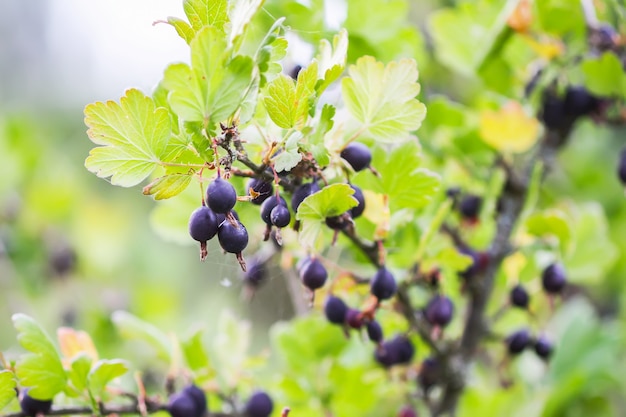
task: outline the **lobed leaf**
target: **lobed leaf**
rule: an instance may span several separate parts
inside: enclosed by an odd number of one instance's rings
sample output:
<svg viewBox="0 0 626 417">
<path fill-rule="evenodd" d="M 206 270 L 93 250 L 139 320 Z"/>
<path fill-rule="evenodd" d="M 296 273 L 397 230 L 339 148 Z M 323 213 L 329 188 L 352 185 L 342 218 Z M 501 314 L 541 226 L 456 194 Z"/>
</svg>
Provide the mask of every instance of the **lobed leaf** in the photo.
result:
<svg viewBox="0 0 626 417">
<path fill-rule="evenodd" d="M 16 393 L 15 389 L 16 385 L 16 382 L 14 378 L 13 373 L 7 370 L 2 370 L 0 373 L 0 410 L 1 410 L 13 401 L 16 397 Z"/>
<path fill-rule="evenodd" d="M 111 184 L 127 187 L 133 186 L 144 180 L 160 162 L 168 142 L 171 131 L 168 111 L 163 108 L 156 108 L 152 99 L 135 89 L 129 89 L 121 99 L 119 104 L 112 101 L 91 103 L 85 107 L 85 124 L 89 127 L 87 134 L 94 143 L 102 146 L 92 149 L 85 162 L 86 168 L 101 178 L 111 177 Z"/>
<path fill-rule="evenodd" d="M 88 385 L 88 376 L 91 369 L 92 364 L 93 360 L 88 354 L 84 353 L 80 353 L 74 357 L 70 365 L 70 369 L 68 372 L 68 377 L 73 387 L 80 391 L 84 390 Z"/>
<path fill-rule="evenodd" d="M 254 63 L 250 57 L 238 56 L 228 62 L 226 50 L 226 41 L 218 29 L 212 26 L 206 26 L 199 31 L 191 44 L 191 68 L 186 64 L 173 64 L 166 69 L 163 81 L 164 87 L 170 91 L 169 100 L 171 107 L 178 116 L 187 122 L 200 122 L 212 132 L 216 124 L 225 120 L 233 114 L 241 104 L 251 80 Z"/>
<path fill-rule="evenodd" d="M 96 363 L 89 373 L 88 377 L 89 383 L 89 389 L 92 395 L 99 397 L 109 382 L 116 378 L 125 374 L 129 368 L 125 361 L 116 359 L 112 360 L 101 360 Z"/>
<path fill-rule="evenodd" d="M 626 97 L 626 76 L 623 71 L 622 64 L 619 59 L 614 53 L 606 52 L 599 58 L 589 58 L 583 61 L 581 65 L 582 71 L 585 76 L 585 85 L 591 93 L 602 96 L 612 97 Z"/>
<path fill-rule="evenodd" d="M 301 243 L 305 246 L 311 248 L 315 247 L 320 232 L 321 232 L 323 223 L 327 217 L 339 216 L 358 204 L 358 201 L 353 197 L 354 191 L 349 184 L 338 183 L 330 185 L 304 199 L 298 208 L 296 216 L 302 223 L 302 227 L 299 237 Z"/>
<path fill-rule="evenodd" d="M 390 63 L 386 66 L 372 57 L 366 56 L 357 60 L 356 64 L 349 67 L 349 77 L 342 79 L 342 96 L 349 111 L 376 140 L 391 142 L 405 139 L 408 133 L 419 128 L 426 114 L 426 107 L 415 98 L 420 92 L 420 86 L 417 82 L 418 77 L 417 64 L 413 59 L 406 59 Z"/>
<path fill-rule="evenodd" d="M 196 32 L 200 31 L 205 26 L 213 26 L 222 32 L 224 30 L 224 26 L 228 21 L 228 0 L 184 0 L 183 4 L 183 8 L 192 28 Z"/>
<path fill-rule="evenodd" d="M 202 330 L 197 330 L 188 338 L 181 342 L 181 349 L 187 364 L 192 371 L 196 371 L 200 369 L 205 369 L 210 366 L 210 362 L 206 352 L 206 350 L 202 340 Z"/>
<path fill-rule="evenodd" d="M 153 195 L 156 200 L 161 200 L 173 197 L 179 194 L 187 188 L 192 178 L 192 174 L 185 174 L 176 173 L 167 175 L 157 178 L 148 185 L 143 188 L 143 195 Z"/>
<path fill-rule="evenodd" d="M 245 31 L 247 26 L 263 4 L 264 0 L 235 0 L 228 11 L 228 16 L 231 22 L 230 31 L 228 35 L 228 41 L 229 45 L 234 45 Z"/>
<path fill-rule="evenodd" d="M 29 395 L 36 399 L 47 400 L 52 398 L 59 392 L 63 391 L 66 385 L 67 377 L 62 365 L 60 357 L 51 339 L 37 323 L 30 317 L 23 314 L 15 314 L 12 318 L 14 326 L 18 332 L 17 340 L 24 348 L 33 353 L 23 355 L 17 363 L 17 375 L 22 385 L 30 388 Z"/>
</svg>

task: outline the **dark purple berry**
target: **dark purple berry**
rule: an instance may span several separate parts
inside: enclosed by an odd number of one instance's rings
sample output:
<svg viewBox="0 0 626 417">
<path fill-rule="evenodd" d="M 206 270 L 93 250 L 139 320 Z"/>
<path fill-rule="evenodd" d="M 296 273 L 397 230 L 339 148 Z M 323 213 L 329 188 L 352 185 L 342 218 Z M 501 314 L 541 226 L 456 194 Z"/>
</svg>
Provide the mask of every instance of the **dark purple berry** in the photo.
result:
<svg viewBox="0 0 626 417">
<path fill-rule="evenodd" d="M 543 337 L 539 337 L 535 342 L 534 347 L 535 352 L 540 358 L 544 359 L 548 359 L 552 355 L 553 349 L 553 345 L 547 338 Z"/>
<path fill-rule="evenodd" d="M 293 211 L 296 212 L 299 206 L 305 198 L 311 195 L 320 190 L 320 188 L 316 181 L 300 185 L 293 193 L 291 200 L 291 206 Z"/>
<path fill-rule="evenodd" d="M 245 415 L 248 417 L 269 417 L 273 410 L 273 402 L 269 395 L 262 391 L 257 391 L 249 398 L 246 404 L 245 409 Z"/>
<path fill-rule="evenodd" d="M 599 104 L 599 99 L 592 95 L 588 90 L 581 86 L 568 86 L 564 99 L 564 105 L 565 113 L 568 115 L 576 118 L 582 116 L 587 115 L 597 109 Z"/>
<path fill-rule="evenodd" d="M 272 226 L 271 217 L 271 213 L 274 208 L 278 205 L 282 205 L 286 207 L 286 201 L 281 197 L 277 197 L 276 195 L 272 195 L 266 200 L 262 203 L 261 208 L 261 218 L 268 226 Z"/>
<path fill-rule="evenodd" d="M 290 223 L 291 217 L 289 210 L 285 205 L 279 204 L 274 207 L 270 213 L 270 220 L 273 225 L 280 228 L 287 226 Z"/>
<path fill-rule="evenodd" d="M 353 197 L 358 201 L 358 205 L 354 207 L 350 210 L 351 217 L 354 219 L 362 215 L 365 209 L 365 200 L 364 195 L 361 189 L 354 185 L 350 184 L 350 186 L 354 191 Z"/>
<path fill-rule="evenodd" d="M 385 300 L 390 298 L 394 296 L 397 289 L 397 285 L 395 279 L 392 274 L 388 271 L 386 267 L 381 267 L 376 273 L 372 279 L 370 289 L 371 294 L 378 298 L 379 301 Z"/>
<path fill-rule="evenodd" d="M 167 408 L 172 417 L 200 417 L 196 403 L 193 398 L 189 396 L 182 393 L 176 393 L 170 397 Z"/>
<path fill-rule="evenodd" d="M 551 91 L 546 91 L 543 96 L 542 107 L 539 117 L 547 128 L 557 130 L 568 124 L 568 118 L 567 118 L 563 99 L 557 96 L 555 92 Z"/>
<path fill-rule="evenodd" d="M 416 411 L 411 407 L 412 406 L 406 405 L 402 407 L 398 413 L 398 417 L 418 417 L 418 415 Z"/>
<path fill-rule="evenodd" d="M 300 276 L 304 285 L 308 288 L 313 291 L 320 288 L 324 286 L 328 276 L 326 269 L 323 265 L 319 260 L 315 258 L 311 258 L 310 261 L 304 264 L 300 272 Z"/>
<path fill-rule="evenodd" d="M 345 319 L 346 323 L 350 327 L 357 330 L 361 329 L 363 325 L 363 317 L 361 311 L 352 308 L 348 308 Z"/>
<path fill-rule="evenodd" d="M 207 410 L 207 405 L 206 396 L 203 390 L 197 386 L 192 384 L 187 386 L 182 390 L 182 394 L 192 399 L 195 405 L 197 416 L 203 416 Z"/>
<path fill-rule="evenodd" d="M 386 341 L 381 344 L 380 348 L 375 351 L 375 360 L 385 367 L 390 367 L 399 364 L 406 364 L 410 363 L 415 352 L 415 349 L 412 343 L 406 336 L 399 335 L 394 338 Z"/>
<path fill-rule="evenodd" d="M 52 400 L 42 400 L 36 399 L 28 395 L 28 390 L 25 390 L 20 400 L 20 406 L 23 413 L 31 417 L 34 417 L 38 414 L 46 414 L 50 411 L 52 404 Z"/>
<path fill-rule="evenodd" d="M 531 337 L 529 331 L 525 329 L 515 332 L 506 338 L 507 349 L 510 355 L 516 355 L 522 352 L 531 342 Z"/>
<path fill-rule="evenodd" d="M 542 284 L 545 291 L 550 294 L 559 294 L 566 284 L 567 281 L 565 271 L 562 265 L 558 263 L 554 263 L 545 268 L 542 274 Z"/>
<path fill-rule="evenodd" d="M 433 387 L 439 383 L 441 376 L 441 370 L 437 359 L 433 357 L 430 357 L 425 359 L 422 363 L 417 377 L 417 382 L 425 394 Z"/>
<path fill-rule="evenodd" d="M 246 189 L 248 195 L 253 196 L 250 201 L 254 204 L 258 205 L 262 204 L 265 200 L 271 196 L 273 192 L 273 186 L 272 182 L 265 181 L 257 178 L 252 178 L 248 183 Z"/>
<path fill-rule="evenodd" d="M 298 75 L 303 68 L 301 65 L 297 64 L 289 71 L 289 75 L 292 79 L 297 80 Z"/>
<path fill-rule="evenodd" d="M 511 305 L 524 309 L 527 309 L 529 304 L 529 295 L 523 286 L 517 285 L 511 290 L 509 298 Z"/>
<path fill-rule="evenodd" d="M 436 326 L 444 327 L 448 325 L 452 319 L 454 311 L 454 307 L 452 302 L 448 297 L 441 295 L 437 295 L 431 299 L 424 310 L 425 318 L 431 325 Z"/>
<path fill-rule="evenodd" d="M 372 155 L 370 149 L 365 145 L 361 143 L 357 142 L 353 142 L 349 144 L 341 151 L 340 156 L 350 164 L 354 171 L 358 172 L 366 168 L 370 165 L 372 159 Z"/>
<path fill-rule="evenodd" d="M 338 297 L 332 295 L 327 297 L 324 307 L 324 312 L 326 317 L 328 321 L 332 323 L 341 325 L 346 321 L 346 317 L 348 310 L 348 308 L 344 301 Z"/>
<path fill-rule="evenodd" d="M 244 282 L 248 285 L 253 287 L 257 287 L 263 283 L 266 279 L 267 275 L 267 271 L 265 265 L 265 263 L 255 258 L 253 258 L 247 261 L 247 268 L 243 275 Z"/>
<path fill-rule="evenodd" d="M 209 207 L 201 206 L 192 213 L 190 217 L 188 227 L 191 237 L 195 240 L 201 242 L 205 242 L 214 237 L 217 232 L 218 226 L 219 225 L 215 214 Z"/>
<path fill-rule="evenodd" d="M 352 223 L 352 219 L 348 213 L 344 213 L 343 215 L 337 216 L 328 217 L 324 220 L 327 226 L 334 230 L 341 230 L 345 229 Z"/>
<path fill-rule="evenodd" d="M 241 222 L 237 221 L 235 226 L 230 221 L 226 220 L 218 227 L 218 238 L 220 245 L 226 252 L 238 254 L 242 252 L 246 247 L 248 243 L 248 234 L 246 228 Z"/>
<path fill-rule="evenodd" d="M 620 159 L 618 165 L 618 176 L 622 183 L 622 184 L 626 185 L 626 148 L 622 149 L 622 150 L 620 154 Z"/>
<path fill-rule="evenodd" d="M 619 36 L 613 27 L 606 23 L 602 23 L 594 32 L 590 38 L 590 42 L 595 46 L 601 51 L 607 51 L 615 47 Z"/>
<path fill-rule="evenodd" d="M 206 198 L 208 206 L 216 213 L 221 213 L 226 214 L 234 207 L 237 201 L 237 194 L 233 186 L 227 181 L 219 177 L 213 181 L 208 185 L 206 193 Z"/>
<path fill-rule="evenodd" d="M 478 218 L 481 209 L 482 203 L 482 198 L 475 195 L 469 194 L 464 196 L 461 200 L 459 204 L 459 211 L 464 218 L 474 220 Z"/>
<path fill-rule="evenodd" d="M 383 331 L 381 325 L 375 320 L 373 320 L 367 323 L 367 332 L 369 339 L 373 342 L 378 343 L 382 342 L 383 338 Z"/>
<path fill-rule="evenodd" d="M 216 218 L 218 227 L 225 219 L 226 221 L 226 214 L 220 213 L 215 213 Z M 239 218 L 238 213 L 234 210 L 232 210 L 228 213 L 231 214 L 235 219 L 239 220 Z"/>
</svg>

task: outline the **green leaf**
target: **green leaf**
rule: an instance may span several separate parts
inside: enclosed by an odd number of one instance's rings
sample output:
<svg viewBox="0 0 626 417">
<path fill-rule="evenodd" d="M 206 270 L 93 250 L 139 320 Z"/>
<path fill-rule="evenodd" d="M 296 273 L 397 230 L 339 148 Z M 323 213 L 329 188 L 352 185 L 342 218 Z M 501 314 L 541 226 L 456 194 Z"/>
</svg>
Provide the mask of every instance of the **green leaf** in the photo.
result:
<svg viewBox="0 0 626 417">
<path fill-rule="evenodd" d="M 4 371 L 0 371 L 0 411 L 16 398 L 15 386 L 16 388 L 16 382 L 14 378 L 13 373 L 7 370 L 2 370 Z"/>
<path fill-rule="evenodd" d="M 572 232 L 570 227 L 571 221 L 562 211 L 556 210 L 548 210 L 530 215 L 526 221 L 526 227 L 529 234 L 540 237 L 551 235 L 557 238 L 559 242 L 562 251 L 565 251 L 569 244 Z"/>
<path fill-rule="evenodd" d="M 295 83 L 291 78 L 283 74 L 281 74 L 267 86 L 267 95 L 264 99 L 265 106 L 272 121 L 278 126 L 282 128 L 289 129 L 295 125 L 296 114 L 296 110 L 293 104 L 295 101 Z"/>
<path fill-rule="evenodd" d="M 599 59 L 595 58 L 591 58 L 585 59 L 581 65 L 582 71 L 585 76 L 585 85 L 591 93 L 601 96 L 609 96 L 626 97 L 626 75 L 622 69 L 622 65 L 618 57 L 613 52 L 605 52 Z"/>
<path fill-rule="evenodd" d="M 88 383 L 88 376 L 91 369 L 92 363 L 92 358 L 85 353 L 80 353 L 73 358 L 71 363 L 71 367 L 68 373 L 69 380 L 72 384 L 78 391 L 82 391 L 87 387 Z"/>
<path fill-rule="evenodd" d="M 300 242 L 307 247 L 313 248 L 317 240 L 322 228 L 322 224 L 326 218 L 341 215 L 359 203 L 353 196 L 354 190 L 347 184 L 340 183 L 327 186 L 321 190 L 305 198 L 298 208 L 296 216 L 302 223 L 302 228 L 299 235 Z"/>
<path fill-rule="evenodd" d="M 341 29 L 339 33 L 334 36 L 332 45 L 325 39 L 321 39 L 319 47 L 319 52 L 317 57 L 318 67 L 318 77 L 320 80 L 316 87 L 316 92 L 318 96 L 343 73 L 345 66 L 347 56 L 348 44 L 348 33 L 345 29 Z"/>
<path fill-rule="evenodd" d="M 129 369 L 127 363 L 118 359 L 113 360 L 99 360 L 92 369 L 89 374 L 89 387 L 90 391 L 95 397 L 99 397 L 109 382 L 116 378 L 125 374 Z"/>
<path fill-rule="evenodd" d="M 154 195 L 155 200 L 167 199 L 176 196 L 186 189 L 190 182 L 191 182 L 192 174 L 172 174 L 157 178 L 148 185 L 143 188 L 143 195 Z"/>
<path fill-rule="evenodd" d="M 228 16 L 227 12 L 228 8 L 228 0 L 184 0 L 183 7 L 186 15 L 191 25 L 195 32 L 199 31 L 205 26 L 213 26 L 222 32 L 224 29 L 224 25 L 228 20 Z"/>
<path fill-rule="evenodd" d="M 91 103 L 85 107 L 85 123 L 89 127 L 87 134 L 94 143 L 102 146 L 92 149 L 85 162 L 87 169 L 102 178 L 111 177 L 111 184 L 127 187 L 133 186 L 144 180 L 160 162 L 171 134 L 169 112 L 164 108 L 156 108 L 152 99 L 135 89 L 129 89 L 118 104 L 112 101 Z"/>
<path fill-rule="evenodd" d="M 173 26 L 179 36 L 188 44 L 192 41 L 195 35 L 195 31 L 188 23 L 181 19 L 174 17 L 167 17 L 167 23 Z"/>
<path fill-rule="evenodd" d="M 247 26 L 263 4 L 264 0 L 235 0 L 231 6 L 228 15 L 231 23 L 230 30 L 228 37 L 228 41 L 229 45 L 234 45 L 238 42 L 238 38 L 245 32 Z"/>
<path fill-rule="evenodd" d="M 190 337 L 183 341 L 181 343 L 182 352 L 187 364 L 192 371 L 196 371 L 200 369 L 206 369 L 211 365 L 205 349 L 202 339 L 202 330 L 196 330 Z"/>
<path fill-rule="evenodd" d="M 422 167 L 421 156 L 422 152 L 418 143 L 414 140 L 406 142 L 390 151 L 375 147 L 372 164 L 381 175 L 375 177 L 363 172 L 357 174 L 354 179 L 355 184 L 388 196 L 392 213 L 396 211 L 408 208 L 416 209 L 421 208 L 430 202 L 439 190 L 441 179 L 439 175 L 427 169 Z"/>
<path fill-rule="evenodd" d="M 282 66 L 279 62 L 286 56 L 288 41 L 279 35 L 284 29 L 283 23 L 285 19 L 284 17 L 277 20 L 268 31 L 258 48 L 255 57 L 260 73 L 259 86 L 264 87 L 270 81 L 272 81 L 282 70 Z"/>
<path fill-rule="evenodd" d="M 362 128 L 379 141 L 393 142 L 406 139 L 408 132 L 418 129 L 426 114 L 426 108 L 420 101 L 415 98 L 420 92 L 420 86 L 417 82 L 418 77 L 417 64 L 413 59 L 406 59 L 390 63 L 386 66 L 372 57 L 367 56 L 359 59 L 356 64 L 349 67 L 349 77 L 342 79 L 342 95 L 348 109 L 353 116 L 363 124 Z"/>
<path fill-rule="evenodd" d="M 212 26 L 206 26 L 198 32 L 191 44 L 191 68 L 185 64 L 173 64 L 166 69 L 163 81 L 164 85 L 170 92 L 169 100 L 172 108 L 182 119 L 188 122 L 201 122 L 212 131 L 217 123 L 224 121 L 234 113 L 241 103 L 248 87 L 251 82 L 253 62 L 250 57 L 238 56 L 231 60 L 227 61 L 226 43 L 220 31 Z"/>
<path fill-rule="evenodd" d="M 140 339 L 146 342 L 156 350 L 158 356 L 166 361 L 170 362 L 172 357 L 172 347 L 169 338 L 162 332 L 154 326 L 125 311 L 115 311 L 112 315 L 112 320 L 114 324 L 123 337 Z"/>
<path fill-rule="evenodd" d="M 17 338 L 22 347 L 33 353 L 23 355 L 17 363 L 17 376 L 23 386 L 30 387 L 30 395 L 34 398 L 42 400 L 48 400 L 58 393 L 64 390 L 67 380 L 66 374 L 61 362 L 59 354 L 50 338 L 38 324 L 31 318 L 23 314 L 15 314 L 12 318 L 14 326 L 18 332 Z"/>
<path fill-rule="evenodd" d="M 268 85 L 267 92 L 264 103 L 270 117 L 277 126 L 287 129 L 303 126 L 306 122 L 310 107 L 314 103 L 315 91 L 315 85 L 317 81 L 317 65 L 315 61 L 308 67 L 299 72 L 297 81 L 294 86 L 294 81 L 289 77 L 283 74 L 280 75 Z"/>
</svg>

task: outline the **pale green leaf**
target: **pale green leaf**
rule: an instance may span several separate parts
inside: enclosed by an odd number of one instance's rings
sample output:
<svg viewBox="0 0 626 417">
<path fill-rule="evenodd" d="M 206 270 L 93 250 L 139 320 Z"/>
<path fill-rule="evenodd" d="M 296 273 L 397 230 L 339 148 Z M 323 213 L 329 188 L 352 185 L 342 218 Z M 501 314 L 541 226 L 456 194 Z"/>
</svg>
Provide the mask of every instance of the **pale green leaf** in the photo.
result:
<svg viewBox="0 0 626 417">
<path fill-rule="evenodd" d="M 329 41 L 325 39 L 320 40 L 319 51 L 317 56 L 318 68 L 318 79 L 321 80 L 316 87 L 316 91 L 318 96 L 333 82 L 341 75 L 345 67 L 348 47 L 348 33 L 346 29 L 341 29 L 339 33 L 334 36 L 332 47 Z"/>
<path fill-rule="evenodd" d="M 420 86 L 417 82 L 418 74 L 416 61 L 407 58 L 397 62 L 391 62 L 387 66 L 371 57 L 366 56 L 359 59 L 355 65 L 349 67 L 349 77 L 342 79 L 342 93 L 346 106 L 351 113 L 376 140 L 392 142 L 406 139 L 408 132 L 418 129 L 426 113 L 425 106 L 415 98 L 420 93 Z"/>
<path fill-rule="evenodd" d="M 97 145 L 104 145 L 91 150 L 85 162 L 87 169 L 102 178 L 111 177 L 111 184 L 129 187 L 137 184 L 146 178 L 154 169 L 158 165 L 167 145 L 171 131 L 168 111 L 164 108 L 156 108 L 152 99 L 135 89 L 129 89 L 121 99 L 119 104 L 113 101 L 92 103 L 85 107 L 85 123 L 89 128 L 87 132 L 90 139 Z"/>
<path fill-rule="evenodd" d="M 234 0 L 231 4 L 228 14 L 231 23 L 230 27 L 230 31 L 228 35 L 228 41 L 229 45 L 233 45 L 237 42 L 239 37 L 244 33 L 247 26 L 254 16 L 262 6 L 264 0 Z"/>
<path fill-rule="evenodd" d="M 16 394 L 15 390 L 16 384 L 13 373 L 7 370 L 2 370 L 4 371 L 0 371 L 0 411 L 16 398 Z"/>
<path fill-rule="evenodd" d="M 15 314 L 12 318 L 14 326 L 18 332 L 17 338 L 22 347 L 31 352 L 21 357 L 17 364 L 17 375 L 22 385 L 30 388 L 29 394 L 34 398 L 44 400 L 52 399 L 55 394 L 65 389 L 67 378 L 61 362 L 59 354 L 51 339 L 33 319 L 23 314 Z"/>
<path fill-rule="evenodd" d="M 267 95 L 264 99 L 265 106 L 272 121 L 278 126 L 282 128 L 288 129 L 294 126 L 296 117 L 296 108 L 292 105 L 295 101 L 295 83 L 291 78 L 285 75 L 281 74 L 274 80 L 268 84 L 267 91 Z"/>
<path fill-rule="evenodd" d="M 70 381 L 74 387 L 79 391 L 81 391 L 87 387 L 88 383 L 88 376 L 91 369 L 93 359 L 89 355 L 85 353 L 80 353 L 72 359 L 70 370 L 68 372 L 68 376 Z"/>
<path fill-rule="evenodd" d="M 172 108 L 182 119 L 188 122 L 201 122 L 210 129 L 214 128 L 216 124 L 225 120 L 235 112 L 243 100 L 252 79 L 253 62 L 250 57 L 238 56 L 231 60 L 227 59 L 225 39 L 214 26 L 206 26 L 198 32 L 191 44 L 191 68 L 185 64 L 173 64 L 166 69 L 163 82 L 165 87 L 170 91 L 169 101 Z"/>
<path fill-rule="evenodd" d="M 354 190 L 347 184 L 340 183 L 330 185 L 304 199 L 298 208 L 296 216 L 302 223 L 302 227 L 299 237 L 300 242 L 305 246 L 311 248 L 315 247 L 317 240 L 322 229 L 322 225 L 326 218 L 341 215 L 359 203 L 353 196 Z"/>
<path fill-rule="evenodd" d="M 134 338 L 142 340 L 146 342 L 155 349 L 158 356 L 170 363 L 172 356 L 172 348 L 171 343 L 166 335 L 154 326 L 125 311 L 115 311 L 112 315 L 112 321 L 122 336 L 130 339 Z"/>
<path fill-rule="evenodd" d="M 260 78 L 259 83 L 261 87 L 265 86 L 267 82 L 272 81 L 282 70 L 282 66 L 280 62 L 286 55 L 288 43 L 286 39 L 279 34 L 284 30 L 283 24 L 285 19 L 284 17 L 277 20 L 268 31 L 258 47 L 254 57 L 258 67 Z"/>
<path fill-rule="evenodd" d="M 302 160 L 302 156 L 297 149 L 292 149 L 288 150 L 285 150 L 276 156 L 273 160 L 274 164 L 274 168 L 277 172 L 288 171 L 294 167 Z"/>
<path fill-rule="evenodd" d="M 143 188 L 143 195 L 153 195 L 156 200 L 168 199 L 181 193 L 188 186 L 191 181 L 192 175 L 190 174 L 184 174 L 176 173 L 157 178 L 149 184 Z"/>
<path fill-rule="evenodd" d="M 227 15 L 228 4 L 228 0 L 184 0 L 183 7 L 186 15 L 193 29 L 197 32 L 201 30 L 205 26 L 209 26 L 210 25 L 216 27 L 218 30 L 223 31 L 224 25 L 228 20 L 228 13 Z"/>
<path fill-rule="evenodd" d="M 613 52 L 606 52 L 599 58 L 588 58 L 580 65 L 585 76 L 585 85 L 591 93 L 602 96 L 611 96 L 626 97 L 626 75 L 623 70 L 621 61 Z"/>
<path fill-rule="evenodd" d="M 210 366 L 210 362 L 206 352 L 206 350 L 202 340 L 202 330 L 197 330 L 188 338 L 181 342 L 181 349 L 187 364 L 192 371 L 196 371 L 200 369 L 205 369 Z"/>
<path fill-rule="evenodd" d="M 92 395 L 99 397 L 109 382 L 110 382 L 114 379 L 123 375 L 129 370 L 128 366 L 126 362 L 118 359 L 112 360 L 99 360 L 94 366 L 90 372 L 88 377 L 89 381 L 89 389 Z"/>
<path fill-rule="evenodd" d="M 174 17 L 167 17 L 167 23 L 173 26 L 179 36 L 188 44 L 192 41 L 195 35 L 195 31 L 188 23 L 181 19 Z"/>
</svg>

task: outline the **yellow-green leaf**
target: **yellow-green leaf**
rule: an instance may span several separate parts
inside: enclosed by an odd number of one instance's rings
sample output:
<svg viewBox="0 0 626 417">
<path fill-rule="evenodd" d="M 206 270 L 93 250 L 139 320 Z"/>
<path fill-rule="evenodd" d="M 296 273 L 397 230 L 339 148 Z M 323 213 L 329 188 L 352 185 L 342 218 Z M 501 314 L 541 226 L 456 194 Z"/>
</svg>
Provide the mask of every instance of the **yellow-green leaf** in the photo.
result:
<svg viewBox="0 0 626 417">
<path fill-rule="evenodd" d="M 134 186 L 146 178 L 159 163 L 165 151 L 170 135 L 170 120 L 167 109 L 155 107 L 153 100 L 136 89 L 129 89 L 121 99 L 119 104 L 112 101 L 91 103 L 85 107 L 85 124 L 89 127 L 87 134 L 94 143 L 101 146 L 92 149 L 85 162 L 87 169 L 102 178 L 111 177 L 111 184 L 127 187 Z"/>
<path fill-rule="evenodd" d="M 498 111 L 484 110 L 480 116 L 480 133 L 483 140 L 488 144 L 498 151 L 505 153 L 520 153 L 525 152 L 531 148 L 536 142 L 538 138 L 539 128 L 539 123 L 537 119 L 526 114 L 520 104 L 516 102 L 510 102 Z"/>
<path fill-rule="evenodd" d="M 16 373 L 22 385 L 30 388 L 29 395 L 39 400 L 48 400 L 58 393 L 64 390 L 67 380 L 66 374 L 63 368 L 59 354 L 51 339 L 39 325 L 30 317 L 23 314 L 16 314 L 12 317 L 14 326 L 18 332 L 17 338 L 22 347 L 32 353 L 23 355 L 17 363 Z"/>
<path fill-rule="evenodd" d="M 349 66 L 349 77 L 342 79 L 342 96 L 349 111 L 375 139 L 388 142 L 393 142 L 406 139 L 408 133 L 419 128 L 426 114 L 426 108 L 416 97 L 420 91 L 420 86 L 417 82 L 418 76 L 417 63 L 412 59 L 405 59 L 385 65 L 368 56 L 357 59 L 356 65 Z"/>
<path fill-rule="evenodd" d="M 173 197 L 185 190 L 191 181 L 192 176 L 189 174 L 180 174 L 176 173 L 157 178 L 148 185 L 143 188 L 143 195 L 153 195 L 156 200 L 161 200 Z"/>
<path fill-rule="evenodd" d="M 10 403 L 16 398 L 16 394 L 15 389 L 16 383 L 14 378 L 13 373 L 7 370 L 2 370 L 4 371 L 0 371 L 0 410 L 1 410 Z"/>
</svg>

